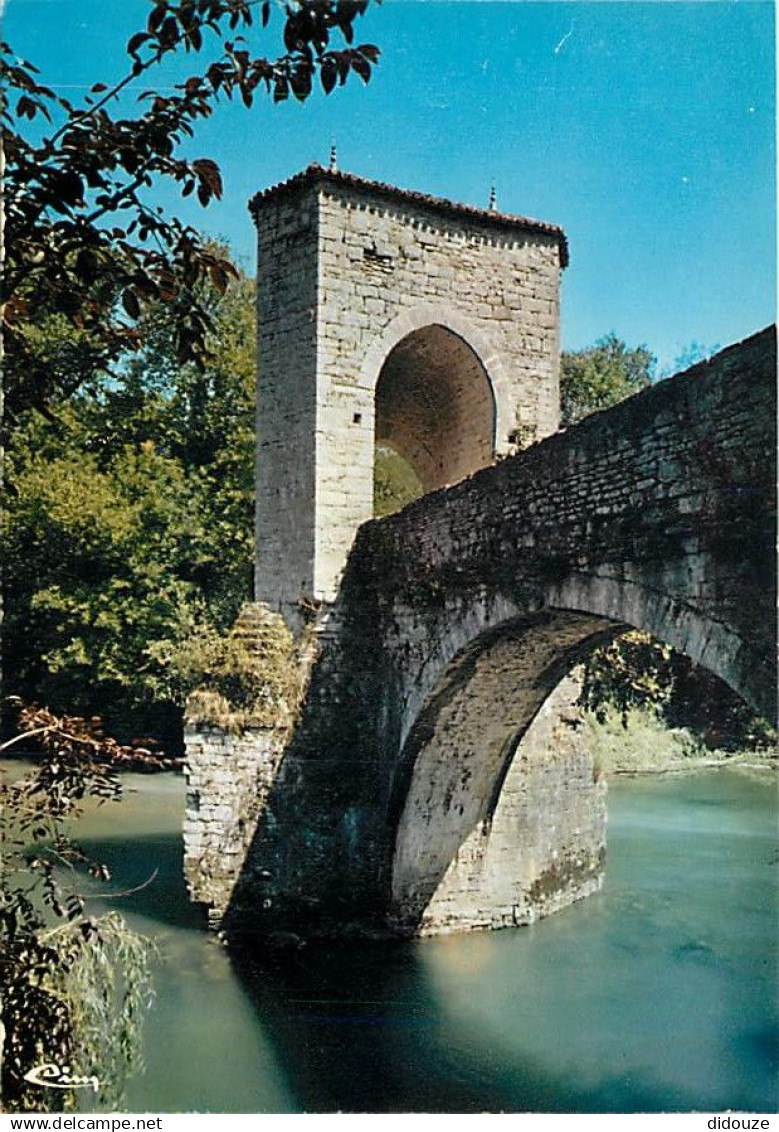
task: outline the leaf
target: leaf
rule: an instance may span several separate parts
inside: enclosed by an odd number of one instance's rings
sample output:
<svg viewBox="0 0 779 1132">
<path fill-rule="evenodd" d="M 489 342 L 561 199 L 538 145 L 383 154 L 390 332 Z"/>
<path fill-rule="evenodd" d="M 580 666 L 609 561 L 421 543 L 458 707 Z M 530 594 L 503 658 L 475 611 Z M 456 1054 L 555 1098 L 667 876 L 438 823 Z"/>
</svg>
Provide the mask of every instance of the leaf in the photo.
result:
<svg viewBox="0 0 779 1132">
<path fill-rule="evenodd" d="M 348 76 L 350 63 L 347 53 L 343 52 L 338 52 L 333 55 L 339 75 L 340 83 L 343 85 Z"/>
<path fill-rule="evenodd" d="M 133 289 L 127 287 L 122 294 L 122 303 L 127 313 L 131 318 L 136 319 L 139 317 L 141 312 L 140 305 L 137 295 Z"/>
<path fill-rule="evenodd" d="M 294 17 L 289 17 L 284 27 L 283 36 L 284 44 L 286 49 L 289 54 L 293 54 L 300 49 L 301 39 L 299 28 L 299 20 Z"/>
<path fill-rule="evenodd" d="M 370 65 L 362 56 L 356 54 L 351 57 L 351 67 L 362 79 L 367 84 L 370 79 L 371 74 Z"/>
<path fill-rule="evenodd" d="M 312 84 L 311 72 L 307 65 L 294 70 L 290 78 L 290 85 L 294 95 L 299 101 L 303 101 L 311 94 Z"/>
<path fill-rule="evenodd" d="M 339 25 L 342 33 L 347 44 L 353 43 L 354 33 L 350 18 L 346 16 L 339 21 Z"/>
<path fill-rule="evenodd" d="M 224 294 L 228 285 L 228 276 L 221 264 L 214 263 L 209 265 L 208 270 L 209 277 L 213 285 L 220 294 Z"/>
<path fill-rule="evenodd" d="M 131 55 L 136 55 L 140 47 L 152 38 L 149 34 L 140 31 L 131 37 L 126 46 L 127 53 Z"/>
<path fill-rule="evenodd" d="M 331 57 L 325 57 L 322 62 L 320 72 L 320 80 L 325 93 L 328 94 L 334 89 L 337 79 L 337 72 L 335 63 Z"/>
<path fill-rule="evenodd" d="M 167 3 L 157 3 L 148 17 L 147 26 L 149 32 L 153 33 L 157 31 L 165 18 L 167 10 Z"/>
<path fill-rule="evenodd" d="M 206 72 L 206 76 L 214 91 L 218 91 L 224 81 L 224 71 L 222 65 L 213 62 Z"/>
<path fill-rule="evenodd" d="M 217 199 L 221 199 L 223 187 L 219 167 L 213 160 L 203 158 L 192 161 L 192 167 L 201 182 L 200 188 L 206 191 L 207 198 L 213 196 Z M 201 203 L 207 203 L 207 200 L 201 201 Z"/>
<path fill-rule="evenodd" d="M 33 118 L 35 111 L 34 104 L 30 98 L 26 95 L 21 95 L 17 102 L 16 109 L 16 116 Z"/>
<path fill-rule="evenodd" d="M 169 15 L 163 22 L 158 35 L 159 41 L 163 47 L 171 47 L 176 43 L 178 36 L 178 26 L 175 19 Z"/>
<path fill-rule="evenodd" d="M 26 95 L 22 95 L 18 100 L 16 110 L 18 116 L 33 120 L 35 116 L 41 109 L 40 103 Z"/>
<path fill-rule="evenodd" d="M 80 277 L 87 283 L 93 282 L 97 275 L 98 263 L 97 257 L 92 249 L 82 249 L 78 254 L 76 260 L 76 270 Z"/>
<path fill-rule="evenodd" d="M 61 201 L 69 205 L 79 204 L 83 199 L 83 183 L 79 175 L 73 170 L 66 169 L 58 172 L 52 179 L 55 190 Z"/>
</svg>

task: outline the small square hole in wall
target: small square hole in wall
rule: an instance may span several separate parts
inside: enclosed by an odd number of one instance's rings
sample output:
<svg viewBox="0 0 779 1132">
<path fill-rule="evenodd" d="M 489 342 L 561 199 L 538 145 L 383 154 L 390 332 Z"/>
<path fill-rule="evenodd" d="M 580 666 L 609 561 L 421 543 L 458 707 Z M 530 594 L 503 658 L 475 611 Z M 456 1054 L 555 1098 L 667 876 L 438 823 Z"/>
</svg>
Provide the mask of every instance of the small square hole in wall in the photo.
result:
<svg viewBox="0 0 779 1132">
<path fill-rule="evenodd" d="M 356 411 L 353 415 L 353 423 L 358 424 L 362 423 L 362 413 Z"/>
</svg>

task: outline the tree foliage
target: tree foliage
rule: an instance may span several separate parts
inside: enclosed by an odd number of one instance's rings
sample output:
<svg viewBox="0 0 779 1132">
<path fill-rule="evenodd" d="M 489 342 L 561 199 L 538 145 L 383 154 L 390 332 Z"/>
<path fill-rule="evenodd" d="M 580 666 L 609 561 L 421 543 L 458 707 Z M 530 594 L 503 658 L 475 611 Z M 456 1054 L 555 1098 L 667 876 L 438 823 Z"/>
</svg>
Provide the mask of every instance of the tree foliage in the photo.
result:
<svg viewBox="0 0 779 1132">
<path fill-rule="evenodd" d="M 247 727 L 287 727 L 292 724 L 304 685 L 302 676 L 310 644 L 310 634 L 304 631 L 297 643 L 280 616 L 258 617 L 255 606 L 247 604 L 227 634 L 219 634 L 208 630 L 199 632 L 184 643 L 177 657 L 177 665 L 186 684 L 194 690 L 186 702 L 187 722 L 205 723 L 239 731 Z"/>
<path fill-rule="evenodd" d="M 208 308 L 213 327 L 208 340 L 209 358 L 202 367 L 178 362 L 169 324 L 175 313 L 164 303 L 152 303 L 140 321 L 145 346 L 131 360 L 121 383 L 93 374 L 89 393 L 55 401 L 55 419 L 47 422 L 31 411 L 23 414 L 9 450 L 7 477 L 10 493 L 3 521 L 7 564 L 4 580 L 6 614 L 4 655 L 9 689 L 29 701 L 42 699 L 56 711 L 99 712 L 125 738 L 150 731 L 170 742 L 180 730 L 180 706 L 186 691 L 174 659 L 181 644 L 198 627 L 225 630 L 249 595 L 252 556 L 254 315 L 251 282 L 238 270 L 224 295 L 205 283 L 199 301 Z"/>
<path fill-rule="evenodd" d="M 79 869 L 104 882 L 111 878 L 106 867 L 88 857 L 69 832 L 86 799 L 113 803 L 122 794 L 117 769 L 135 754 L 104 735 L 96 723 L 73 717 L 59 718 L 44 710 L 25 708 L 19 714 L 19 736 L 0 749 L 5 751 L 21 738 L 38 752 L 32 773 L 0 780 L 0 809 L 3 813 L 3 868 L 0 872 L 0 1045 L 2 1104 L 13 1110 L 50 1110 L 53 1104 L 73 1105 L 74 1093 L 43 1090 L 25 1078 L 32 1068 L 50 1063 L 69 1068 L 71 1075 L 98 1078 L 102 1106 L 118 1107 L 127 1073 L 140 1067 L 139 1025 L 152 996 L 150 976 L 151 947 L 112 913 L 97 918 L 89 913 L 81 888 Z"/>
<path fill-rule="evenodd" d="M 154 204 L 151 191 L 165 180 L 204 206 L 223 195 L 221 173 L 213 159 L 188 154 L 197 122 L 210 116 L 219 100 L 239 98 L 249 108 L 260 91 L 276 102 L 309 97 L 317 79 L 326 95 L 354 74 L 367 83 L 380 53 L 372 44 L 354 45 L 354 25 L 370 0 L 287 0 L 279 9 L 280 44 L 271 55 L 257 54 L 251 41 L 257 30 L 273 34 L 271 0 L 151 0 L 146 25 L 126 43 L 127 69 L 110 84 L 96 83 L 79 106 L 42 83 L 37 68 L 0 42 L 0 108 L 4 132 L 2 325 L 5 419 L 15 431 L 6 474 L 12 502 L 3 518 L 7 561 L 4 660 L 19 691 L 66 704 L 135 706 L 177 696 L 172 655 L 195 620 L 222 626 L 243 598 L 250 543 L 251 409 L 244 339 L 251 320 L 232 298 L 245 282 L 224 252 Z M 121 750 L 82 718 L 26 708 L 19 725 L 41 752 L 32 778 L 0 783 L 4 822 L 4 868 L 0 877 L 2 1103 L 27 1110 L 43 1106 L 24 1074 L 41 1061 L 56 1061 L 81 1075 L 102 1077 L 110 1108 L 117 1105 L 122 1078 L 137 1056 L 137 1019 L 149 995 L 147 949 L 114 917 L 90 918 L 72 876 L 81 866 L 106 879 L 105 868 L 89 861 L 65 831 L 83 799 L 113 800 L 120 792 L 113 764 Z M 192 74 L 170 90 L 141 89 L 133 112 L 125 112 L 129 95 L 154 82 L 154 71 L 175 52 L 198 58 Z"/>
<path fill-rule="evenodd" d="M 210 116 L 219 100 L 239 99 L 249 108 L 260 91 L 277 101 L 308 98 L 317 79 L 326 94 L 354 73 L 367 83 L 379 52 L 372 44 L 354 45 L 354 24 L 370 0 L 286 0 L 277 55 L 256 54 L 252 40 L 260 30 L 267 39 L 273 31 L 271 0 L 151 0 L 146 26 L 128 39 L 126 71 L 110 84 L 96 83 L 80 106 L 43 84 L 33 63 L 18 58 L 8 43 L 0 44 L 5 160 L 4 198 L 6 239 L 2 302 L 2 331 L 5 343 L 6 410 L 13 422 L 25 408 L 47 409 L 53 398 L 70 395 L 98 371 L 109 369 L 127 352 L 144 344 L 138 320 L 153 301 L 174 304 L 176 315 L 170 323 L 177 360 L 202 364 L 208 355 L 209 311 L 199 298 L 198 286 L 207 280 L 222 293 L 235 269 L 191 227 L 152 204 L 149 192 L 162 181 L 175 184 L 184 198 L 193 193 L 204 207 L 222 195 L 221 171 L 211 158 L 186 155 L 197 122 Z M 176 52 L 198 58 L 192 74 L 169 91 L 140 89 L 135 116 L 120 113 L 131 93 L 154 82 L 154 72 Z M 50 336 L 52 321 L 62 332 Z"/>
<path fill-rule="evenodd" d="M 593 346 L 575 352 L 564 352 L 561 356 L 561 422 L 563 426 L 572 425 L 592 413 L 604 410 L 647 387 L 651 384 L 655 363 L 654 357 L 645 346 L 630 348 L 612 332 L 602 338 Z"/>
<path fill-rule="evenodd" d="M 100 700 L 149 698 L 169 699 L 171 694 L 154 654 L 189 628 L 195 587 L 174 565 L 187 560 L 189 548 L 197 542 L 197 516 L 188 511 L 188 485 L 179 466 L 149 449 L 137 451 L 127 447 L 102 471 L 94 457 L 69 451 L 50 461 L 36 454 L 14 483 L 19 492 L 9 516 L 7 548 L 11 559 L 8 582 L 9 604 L 5 660 L 27 697 L 45 689 L 48 703 L 58 708 L 96 709 Z"/>
<path fill-rule="evenodd" d="M 420 481 L 410 464 L 401 456 L 388 446 L 377 445 L 374 460 L 374 480 L 373 501 L 374 517 L 379 518 L 399 510 L 407 504 L 423 494 L 423 489 Z"/>
<path fill-rule="evenodd" d="M 584 664 L 580 705 L 603 723 L 612 711 L 621 718 L 623 727 L 627 728 L 630 712 L 638 709 L 655 714 L 667 727 L 687 729 L 703 747 L 728 751 L 775 748 L 776 734 L 767 721 L 759 716 L 734 692 L 710 671 L 692 661 L 684 654 L 642 632 L 632 631 L 622 635 L 608 645 L 594 651 Z"/>
<path fill-rule="evenodd" d="M 595 651 L 584 665 L 584 677 L 580 699 L 582 706 L 594 713 L 600 722 L 604 722 L 609 709 L 617 711 L 626 727 L 629 712 L 636 708 L 653 709 L 667 702 L 672 690 L 677 666 L 685 660 L 681 654 L 641 632 L 631 631 Z"/>
</svg>

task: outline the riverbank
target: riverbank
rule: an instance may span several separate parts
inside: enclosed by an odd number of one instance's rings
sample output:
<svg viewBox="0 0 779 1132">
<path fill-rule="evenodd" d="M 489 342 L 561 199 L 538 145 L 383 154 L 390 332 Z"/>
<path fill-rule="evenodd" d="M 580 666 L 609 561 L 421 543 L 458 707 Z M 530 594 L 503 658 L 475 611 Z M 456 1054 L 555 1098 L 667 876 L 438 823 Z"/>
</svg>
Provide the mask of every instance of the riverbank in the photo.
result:
<svg viewBox="0 0 779 1132">
<path fill-rule="evenodd" d="M 755 750 L 730 751 L 705 747 L 688 729 L 669 729 L 650 712 L 635 710 L 628 713 L 627 728 L 623 727 L 621 716 L 612 712 L 603 723 L 598 722 L 593 714 L 584 713 L 585 738 L 601 772 L 607 776 L 679 773 L 719 767 L 762 773 L 779 771 L 779 757 L 775 748 L 766 747 Z"/>
</svg>

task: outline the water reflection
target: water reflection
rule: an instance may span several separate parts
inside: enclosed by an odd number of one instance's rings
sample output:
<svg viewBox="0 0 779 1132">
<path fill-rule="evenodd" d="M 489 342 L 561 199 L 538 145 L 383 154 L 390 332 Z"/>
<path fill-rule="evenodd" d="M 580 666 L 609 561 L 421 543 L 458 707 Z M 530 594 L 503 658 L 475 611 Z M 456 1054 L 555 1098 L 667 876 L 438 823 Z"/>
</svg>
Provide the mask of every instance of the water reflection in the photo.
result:
<svg viewBox="0 0 779 1132">
<path fill-rule="evenodd" d="M 130 1084 L 130 1110 L 243 1112 L 348 1111 L 543 1111 L 774 1110 L 777 1104 L 775 1031 L 777 954 L 776 797 L 773 783 L 717 769 L 682 779 L 657 778 L 618 782 L 611 791 L 607 884 L 604 893 L 530 928 L 389 946 L 310 945 L 297 952 L 231 957 L 201 930 L 200 918 L 184 897 L 179 831 L 184 785 L 171 777 L 130 780 L 139 793 L 89 816 L 84 829 L 86 847 L 111 865 L 120 888 L 133 890 L 157 870 L 153 883 L 112 901 L 139 929 L 159 939 L 165 959 L 158 973 L 158 1002 L 146 1027 L 147 1073 Z"/>
</svg>

